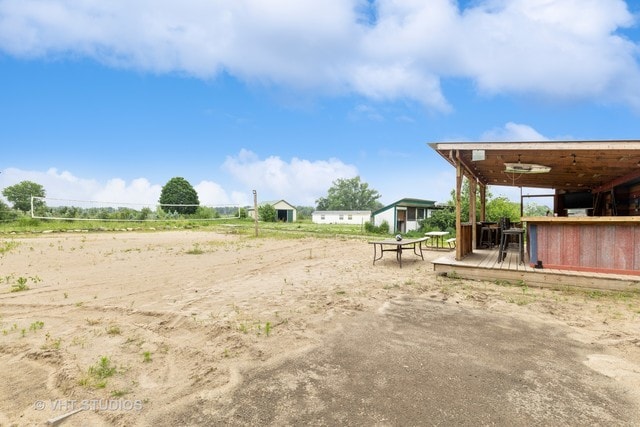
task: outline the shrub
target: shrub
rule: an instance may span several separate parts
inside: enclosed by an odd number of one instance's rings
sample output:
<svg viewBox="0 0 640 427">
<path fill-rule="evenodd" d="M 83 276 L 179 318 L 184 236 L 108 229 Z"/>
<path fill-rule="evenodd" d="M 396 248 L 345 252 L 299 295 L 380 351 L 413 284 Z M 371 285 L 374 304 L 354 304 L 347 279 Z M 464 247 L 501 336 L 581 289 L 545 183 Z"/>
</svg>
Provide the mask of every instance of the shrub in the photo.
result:
<svg viewBox="0 0 640 427">
<path fill-rule="evenodd" d="M 380 225 L 381 226 L 376 226 L 372 223 L 368 221 L 364 224 L 365 231 L 369 233 L 382 234 L 389 234 L 389 225 L 387 221 L 383 221 Z"/>
</svg>

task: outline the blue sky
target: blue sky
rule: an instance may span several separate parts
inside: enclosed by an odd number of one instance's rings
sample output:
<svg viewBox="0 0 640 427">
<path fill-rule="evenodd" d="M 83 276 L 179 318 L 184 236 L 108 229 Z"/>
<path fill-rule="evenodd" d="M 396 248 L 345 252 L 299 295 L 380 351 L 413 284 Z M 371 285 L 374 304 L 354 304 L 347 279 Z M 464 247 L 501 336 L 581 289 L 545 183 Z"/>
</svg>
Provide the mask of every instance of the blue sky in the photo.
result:
<svg viewBox="0 0 640 427">
<path fill-rule="evenodd" d="M 472 1 L 358 0 L 292 1 L 278 0 L 124 0 L 71 2 L 62 0 L 0 0 L 0 189 L 24 180 L 39 182 L 51 198 L 156 204 L 162 186 L 172 177 L 185 177 L 198 191 L 202 204 L 250 204 L 254 188 L 262 200 L 283 199 L 295 205 L 313 206 L 336 179 L 358 176 L 381 194 L 384 205 L 405 197 L 447 201 L 455 182 L 453 169 L 427 146 L 427 142 L 613 139 L 640 139 L 640 4 L 615 0 L 483 0 Z M 494 187 L 491 193 L 517 199 L 518 190 Z"/>
</svg>

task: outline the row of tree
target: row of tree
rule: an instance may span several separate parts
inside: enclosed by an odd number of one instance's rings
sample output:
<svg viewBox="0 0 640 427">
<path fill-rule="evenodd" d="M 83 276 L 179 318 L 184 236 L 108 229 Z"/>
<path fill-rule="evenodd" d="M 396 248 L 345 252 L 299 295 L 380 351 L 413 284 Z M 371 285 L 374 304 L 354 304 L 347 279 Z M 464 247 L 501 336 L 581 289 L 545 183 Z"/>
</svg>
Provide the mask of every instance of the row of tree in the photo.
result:
<svg viewBox="0 0 640 427">
<path fill-rule="evenodd" d="M 20 213 L 26 213 L 32 210 L 39 216 L 52 217 L 139 220 L 162 217 L 166 218 L 184 215 L 193 218 L 206 218 L 217 217 L 221 215 L 220 209 L 201 207 L 197 192 L 187 180 L 181 177 L 173 177 L 163 186 L 159 200 L 160 209 L 153 211 L 146 207 L 139 210 L 123 207 L 114 208 L 110 207 L 84 208 L 71 206 L 49 207 L 45 204 L 46 192 L 43 186 L 31 181 L 23 181 L 15 185 L 4 188 L 2 194 L 12 205 L 12 209 L 0 199 L 0 220 L 9 220 L 17 218 Z"/>
<path fill-rule="evenodd" d="M 218 210 L 201 206 L 197 192 L 187 180 L 181 177 L 173 177 L 162 188 L 159 200 L 160 208 L 155 212 L 147 208 L 136 210 L 128 208 L 101 208 L 85 209 L 74 207 L 47 207 L 43 199 L 33 199 L 33 209 L 41 216 L 73 218 L 87 217 L 105 219 L 159 219 L 173 217 L 206 218 L 215 218 L 222 213 Z M 315 210 L 367 210 L 374 211 L 384 206 L 379 202 L 380 194 L 357 176 L 349 179 L 338 179 L 333 182 L 326 195 L 317 199 Z M 29 181 L 24 181 L 6 188 L 1 192 L 13 205 L 14 211 L 29 212 L 32 207 L 32 196 L 44 198 L 47 193 L 42 185 Z M 520 216 L 520 205 L 503 197 L 492 198 L 491 192 L 487 192 L 486 217 L 488 221 L 497 221 L 501 218 L 506 217 L 514 221 Z M 424 220 L 423 229 L 455 229 L 455 210 L 445 208 L 432 213 L 431 217 Z M 469 206 L 469 185 L 466 179 L 462 188 L 462 218 L 468 218 Z M 530 204 L 525 207 L 525 214 L 534 216 L 546 214 L 548 207 Z M 267 221 L 275 221 L 275 210 L 263 205 L 258 212 L 260 219 Z M 12 219 L 11 215 L 15 216 L 4 202 L 0 199 L 0 220 Z M 310 217 L 315 207 L 297 206 L 299 219 Z M 444 205 L 455 206 L 455 191 L 452 191 L 450 200 Z M 245 218 L 247 210 L 241 209 L 240 216 Z"/>
<path fill-rule="evenodd" d="M 33 202 L 33 209 L 40 216 L 72 218 L 121 219 L 141 220 L 154 218 L 182 216 L 194 218 L 208 218 L 220 215 L 220 211 L 202 207 L 196 190 L 187 180 L 181 177 L 173 177 L 162 188 L 159 203 L 161 208 L 157 211 L 151 211 L 148 207 L 138 210 L 121 207 L 82 208 L 70 206 L 48 207 L 45 202 L 46 192 L 43 186 L 31 181 L 24 181 L 4 189 L 2 193 L 12 205 L 13 211 L 0 199 L 0 220 L 15 219 L 19 212 L 26 213 L 31 211 Z M 378 200 L 381 194 L 356 177 L 349 179 L 337 179 L 329 189 L 327 196 L 317 199 L 317 207 L 297 206 L 299 218 L 310 218 L 313 210 L 375 210 L 383 206 Z M 267 207 L 262 207 L 259 211 L 260 218 L 267 221 L 275 221 L 275 210 L 271 213 Z M 247 210 L 241 209 L 240 216 L 245 218 Z"/>
</svg>

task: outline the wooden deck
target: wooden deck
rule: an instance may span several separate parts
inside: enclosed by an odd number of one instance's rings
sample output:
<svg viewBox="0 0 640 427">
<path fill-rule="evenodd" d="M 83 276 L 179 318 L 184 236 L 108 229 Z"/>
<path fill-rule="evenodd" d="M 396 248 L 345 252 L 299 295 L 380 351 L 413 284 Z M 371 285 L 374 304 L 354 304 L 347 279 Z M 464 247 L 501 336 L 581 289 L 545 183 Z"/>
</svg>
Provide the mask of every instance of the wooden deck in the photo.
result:
<svg viewBox="0 0 640 427">
<path fill-rule="evenodd" d="M 493 249 L 477 249 L 460 261 L 455 260 L 455 252 L 450 252 L 432 261 L 434 267 L 434 271 L 447 274 L 454 277 L 477 280 L 485 280 L 494 282 L 503 281 L 514 283 L 523 283 L 529 286 L 534 286 L 554 288 L 573 287 L 606 290 L 631 291 L 640 292 L 640 270 L 637 275 L 597 273 L 551 269 L 538 269 L 530 266 L 525 254 L 525 264 L 518 263 L 518 251 L 509 250 L 505 259 L 502 263 L 498 263 L 498 249 Z"/>
</svg>

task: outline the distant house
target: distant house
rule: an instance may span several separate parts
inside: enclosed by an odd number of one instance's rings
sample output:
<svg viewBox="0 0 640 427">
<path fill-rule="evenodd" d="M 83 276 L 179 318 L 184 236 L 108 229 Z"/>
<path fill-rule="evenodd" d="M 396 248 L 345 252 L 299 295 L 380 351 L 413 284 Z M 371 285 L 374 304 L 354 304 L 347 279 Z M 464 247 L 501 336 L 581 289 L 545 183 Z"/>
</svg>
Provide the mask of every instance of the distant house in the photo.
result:
<svg viewBox="0 0 640 427">
<path fill-rule="evenodd" d="M 296 208 L 284 200 L 277 201 L 266 201 L 259 204 L 259 206 L 269 205 L 273 206 L 276 212 L 276 220 L 282 222 L 295 222 L 297 218 L 297 212 Z M 251 208 L 247 208 L 247 213 L 248 217 L 252 218 L 256 218 L 256 213 L 253 207 L 249 207 Z"/>
<path fill-rule="evenodd" d="M 312 222 L 318 224 L 346 224 L 363 225 L 365 222 L 370 221 L 371 211 L 314 211 L 312 214 Z"/>
<path fill-rule="evenodd" d="M 404 233 L 419 229 L 421 220 L 431 217 L 432 212 L 438 209 L 435 201 L 409 198 L 404 198 L 373 212 L 371 216 L 372 224 L 379 227 L 383 221 L 387 221 L 391 233 Z"/>
</svg>

